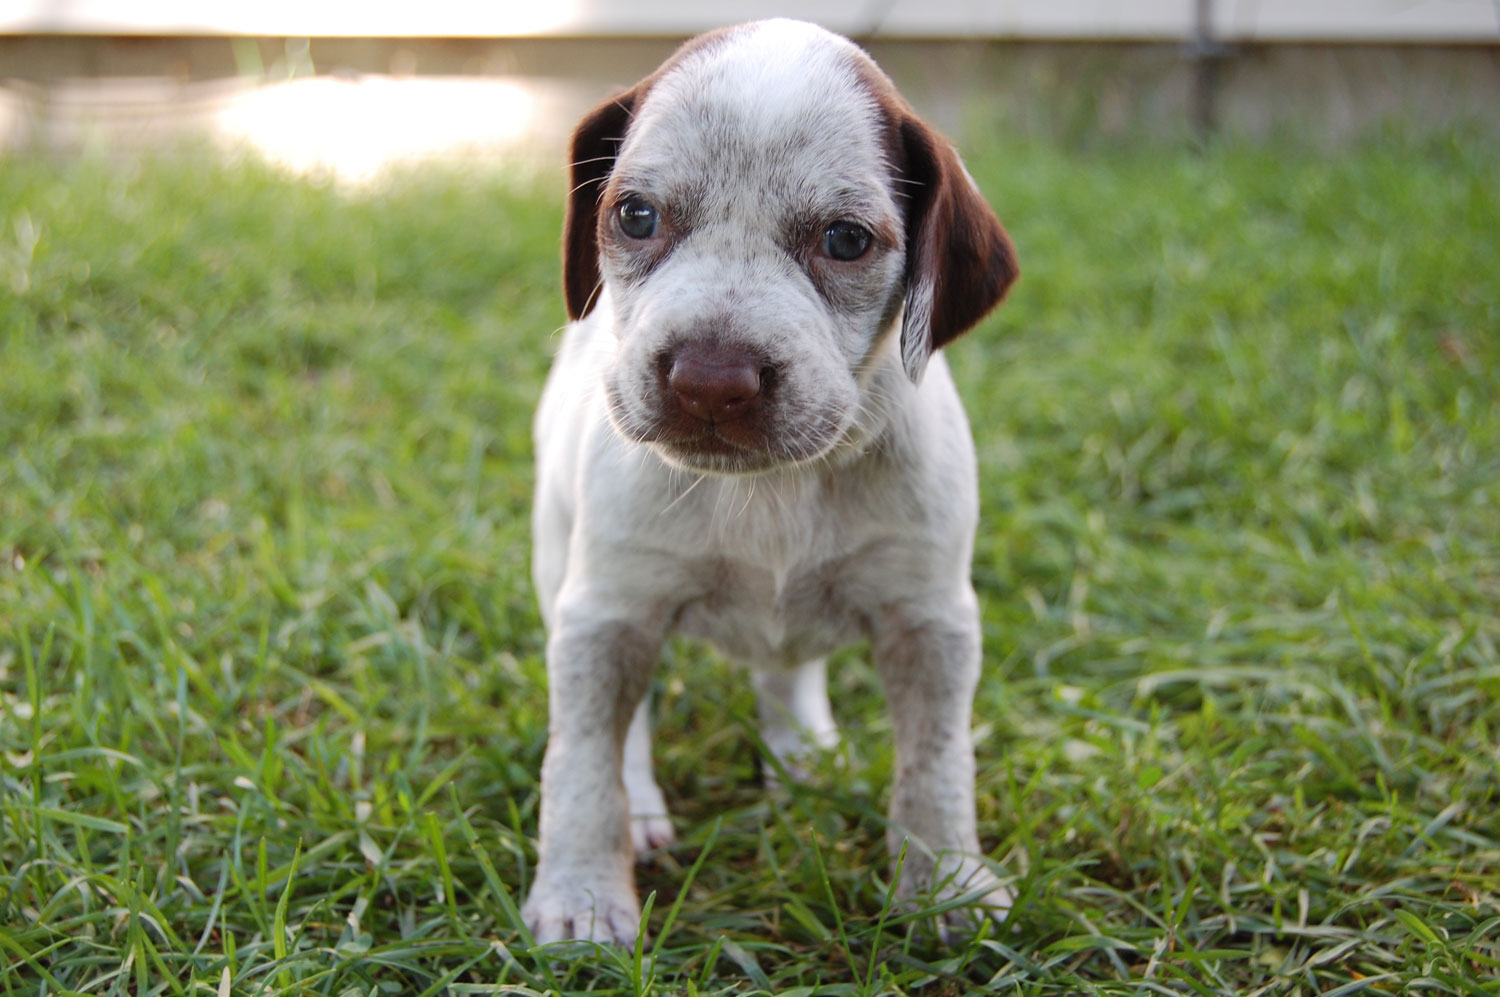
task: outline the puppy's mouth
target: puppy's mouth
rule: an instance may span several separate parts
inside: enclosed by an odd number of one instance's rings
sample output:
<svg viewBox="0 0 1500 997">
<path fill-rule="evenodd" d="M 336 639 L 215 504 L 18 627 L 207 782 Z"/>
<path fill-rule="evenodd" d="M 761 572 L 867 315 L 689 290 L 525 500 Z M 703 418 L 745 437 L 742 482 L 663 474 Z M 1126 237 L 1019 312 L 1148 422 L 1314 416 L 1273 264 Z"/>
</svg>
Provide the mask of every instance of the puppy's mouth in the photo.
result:
<svg viewBox="0 0 1500 997">
<path fill-rule="evenodd" d="M 762 407 L 730 418 L 706 418 L 687 409 L 669 395 L 627 401 L 613 385 L 608 391 L 609 413 L 612 424 L 623 437 L 650 447 L 666 462 L 693 471 L 730 475 L 755 474 L 817 460 L 833 447 L 842 434 L 842 417 L 840 412 L 821 412 L 802 418 L 787 419 Z"/>
<path fill-rule="evenodd" d="M 668 460 L 696 470 L 730 474 L 759 472 L 799 461 L 797 457 L 762 432 L 732 423 L 720 426 L 710 425 L 702 427 L 677 424 L 679 420 L 664 420 L 656 426 L 652 437 L 641 441 L 648 443 Z"/>
<path fill-rule="evenodd" d="M 780 460 L 759 440 L 760 446 L 748 445 L 751 441 L 735 442 L 711 426 L 695 434 L 677 434 L 662 426 L 652 437 L 640 441 L 650 444 L 668 461 L 696 470 L 730 474 L 753 473 L 769 469 L 787 461 Z"/>
</svg>

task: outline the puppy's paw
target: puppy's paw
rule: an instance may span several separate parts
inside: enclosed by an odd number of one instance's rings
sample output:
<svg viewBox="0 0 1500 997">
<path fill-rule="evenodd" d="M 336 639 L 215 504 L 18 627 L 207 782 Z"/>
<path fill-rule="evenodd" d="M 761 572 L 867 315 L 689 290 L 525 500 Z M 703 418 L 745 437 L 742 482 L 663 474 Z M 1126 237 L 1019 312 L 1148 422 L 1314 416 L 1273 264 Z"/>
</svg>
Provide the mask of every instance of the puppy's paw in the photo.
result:
<svg viewBox="0 0 1500 997">
<path fill-rule="evenodd" d="M 639 932 L 640 908 L 633 887 L 629 884 L 612 883 L 606 878 L 571 878 L 540 880 L 534 885 L 522 911 L 523 918 L 537 943 L 544 944 L 572 940 L 581 940 L 627 946 L 634 945 Z"/>
<path fill-rule="evenodd" d="M 815 774 L 830 764 L 837 770 L 845 768 L 845 758 L 835 752 L 841 740 L 837 728 L 829 727 L 817 732 L 801 729 L 774 739 L 766 738 L 765 745 L 771 756 L 761 760 L 762 782 L 767 790 L 777 790 L 782 786 L 783 778 L 792 783 L 807 783 L 813 781 Z"/>
<path fill-rule="evenodd" d="M 938 914 L 935 920 L 939 937 L 944 944 L 951 945 L 973 937 L 979 932 L 986 919 L 999 923 L 1006 919 L 1014 901 L 1014 895 L 984 863 L 974 857 L 944 855 L 930 874 L 908 864 L 898 885 L 898 896 L 914 907 L 942 906 L 962 898 L 963 904 Z M 931 864 L 918 861 L 915 865 L 932 869 Z"/>
<path fill-rule="evenodd" d="M 663 794 L 648 771 L 644 776 L 627 772 L 626 782 L 631 818 L 629 826 L 633 847 L 638 860 L 644 853 L 673 844 L 676 839 Z"/>
<path fill-rule="evenodd" d="M 675 831 L 669 817 L 664 814 L 654 815 L 633 816 L 629 825 L 634 849 L 638 860 L 647 852 L 669 846 L 675 842 Z"/>
</svg>

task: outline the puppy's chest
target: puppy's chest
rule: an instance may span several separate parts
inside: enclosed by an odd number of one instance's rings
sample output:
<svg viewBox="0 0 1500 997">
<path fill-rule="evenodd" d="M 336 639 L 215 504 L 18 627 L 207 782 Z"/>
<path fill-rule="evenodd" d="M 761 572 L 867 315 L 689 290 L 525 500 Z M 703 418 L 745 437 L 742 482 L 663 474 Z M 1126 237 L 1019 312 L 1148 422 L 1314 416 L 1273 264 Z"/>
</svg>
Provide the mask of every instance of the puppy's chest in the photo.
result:
<svg viewBox="0 0 1500 997">
<path fill-rule="evenodd" d="M 780 571 L 747 561 L 714 556 L 699 563 L 697 575 L 705 583 L 701 591 L 681 607 L 676 619 L 676 629 L 685 635 L 708 641 L 729 657 L 755 666 L 789 666 L 822 656 L 863 637 L 862 618 L 846 566 L 835 562 L 796 564 Z"/>
</svg>

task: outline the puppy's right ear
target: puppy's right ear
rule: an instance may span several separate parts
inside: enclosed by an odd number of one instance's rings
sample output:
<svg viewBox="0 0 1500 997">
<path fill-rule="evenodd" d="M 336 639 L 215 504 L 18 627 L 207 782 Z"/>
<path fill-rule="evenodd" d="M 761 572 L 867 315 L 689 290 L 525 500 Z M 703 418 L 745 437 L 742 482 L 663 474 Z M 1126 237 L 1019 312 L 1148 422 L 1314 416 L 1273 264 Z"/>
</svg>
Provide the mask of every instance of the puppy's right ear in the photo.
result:
<svg viewBox="0 0 1500 997">
<path fill-rule="evenodd" d="M 583 118 L 575 130 L 571 147 L 571 186 L 566 208 L 563 242 L 563 266 L 565 299 L 569 318 L 576 320 L 586 316 L 593 307 L 601 279 L 597 238 L 598 215 L 604 186 L 613 168 L 641 90 L 637 87 L 602 104 Z"/>
</svg>

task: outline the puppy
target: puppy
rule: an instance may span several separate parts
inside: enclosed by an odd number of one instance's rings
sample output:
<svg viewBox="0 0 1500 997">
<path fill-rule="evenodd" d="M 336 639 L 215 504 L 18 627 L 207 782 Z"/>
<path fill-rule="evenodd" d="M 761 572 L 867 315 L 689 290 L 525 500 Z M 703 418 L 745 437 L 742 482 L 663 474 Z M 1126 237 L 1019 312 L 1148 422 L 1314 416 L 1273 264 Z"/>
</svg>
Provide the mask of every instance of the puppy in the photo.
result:
<svg viewBox="0 0 1500 997">
<path fill-rule="evenodd" d="M 890 706 L 897 761 L 887 841 L 893 855 L 907 847 L 898 889 L 904 897 L 977 895 L 992 915 L 1003 918 L 1010 897 L 978 858 L 969 716 L 980 663 L 980 622 L 968 571 L 978 511 L 975 458 L 965 416 L 939 348 L 967 330 L 1000 300 L 1019 272 L 1009 239 L 947 142 L 917 118 L 876 65 L 852 42 L 805 23 L 773 19 L 718 31 L 688 42 L 649 78 L 588 114 L 575 130 L 563 249 L 568 326 L 537 412 L 533 574 L 548 632 L 549 736 L 542 773 L 539 867 L 523 915 L 538 942 L 575 938 L 629 944 L 639 932 L 632 854 L 673 841 L 662 794 L 652 775 L 645 692 L 663 641 L 671 631 L 704 639 L 753 670 L 766 746 L 785 764 L 837 737 L 824 685 L 824 654 L 867 639 Z"/>
</svg>

